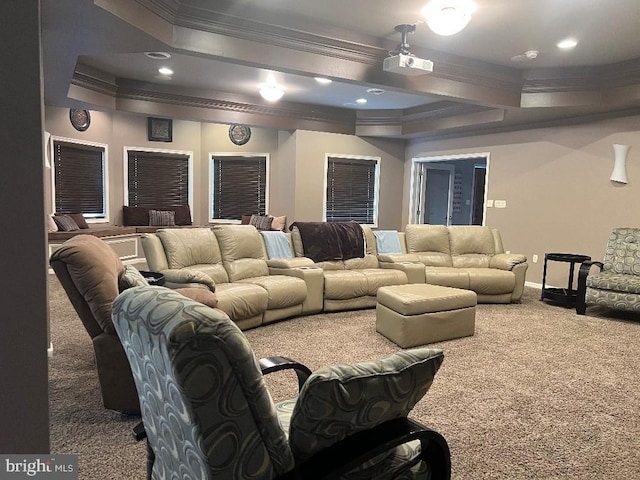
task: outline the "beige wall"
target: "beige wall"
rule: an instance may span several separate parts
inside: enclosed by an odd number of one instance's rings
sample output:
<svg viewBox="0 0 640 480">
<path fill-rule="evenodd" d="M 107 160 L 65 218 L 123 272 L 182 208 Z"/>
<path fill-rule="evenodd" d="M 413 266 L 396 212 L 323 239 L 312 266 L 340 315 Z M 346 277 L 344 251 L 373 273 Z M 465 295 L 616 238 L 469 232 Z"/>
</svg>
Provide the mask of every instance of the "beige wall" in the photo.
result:
<svg viewBox="0 0 640 480">
<path fill-rule="evenodd" d="M 527 281 L 541 284 L 544 252 L 565 252 L 586 254 L 597 260 L 602 260 L 607 239 L 612 227 L 639 226 L 640 218 L 637 205 L 640 198 L 640 117 L 634 116 L 580 125 L 538 129 L 456 139 L 433 141 L 415 141 L 408 146 L 405 173 L 405 192 L 402 211 L 403 225 L 408 217 L 409 182 L 411 158 L 417 157 L 469 153 L 490 152 L 488 187 L 488 199 L 507 201 L 505 209 L 487 208 L 486 225 L 500 229 L 506 250 L 527 255 L 530 264 Z M 613 166 L 613 143 L 623 143 L 631 146 L 627 161 L 628 185 L 615 184 L 609 180 Z M 566 264 L 549 263 L 548 277 L 555 285 L 564 286 L 567 282 L 568 268 Z M 532 263 L 533 254 L 540 256 L 537 264 Z"/>
<path fill-rule="evenodd" d="M 124 147 L 132 147 L 188 151 L 193 153 L 193 196 L 192 215 L 195 224 L 207 224 L 209 220 L 209 194 L 210 182 L 209 153 L 237 153 L 269 154 L 270 163 L 268 202 L 268 213 L 279 216 L 286 215 L 289 223 L 295 220 L 306 221 L 321 221 L 323 212 L 325 163 L 326 154 L 358 155 L 380 157 L 380 182 L 379 227 L 400 229 L 401 218 L 404 159 L 404 143 L 396 140 L 368 140 L 353 136 L 304 131 L 288 132 L 265 128 L 252 128 L 251 140 L 243 146 L 236 146 L 228 138 L 228 125 L 178 120 L 173 119 L 173 142 L 147 142 L 147 116 L 117 112 L 110 113 L 91 111 L 91 127 L 86 132 L 78 132 L 70 125 L 68 108 L 46 107 L 46 130 L 54 136 L 100 143 L 108 145 L 109 212 L 112 224 L 121 224 L 124 199 Z M 47 210 L 52 211 L 50 170 L 47 185 Z"/>
</svg>

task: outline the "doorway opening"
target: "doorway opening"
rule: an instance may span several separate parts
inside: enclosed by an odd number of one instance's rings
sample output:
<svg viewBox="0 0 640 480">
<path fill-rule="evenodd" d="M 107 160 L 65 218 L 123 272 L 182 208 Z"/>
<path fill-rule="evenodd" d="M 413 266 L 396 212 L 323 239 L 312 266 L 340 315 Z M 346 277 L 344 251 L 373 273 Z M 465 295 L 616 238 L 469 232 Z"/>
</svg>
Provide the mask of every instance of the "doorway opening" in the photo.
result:
<svg viewBox="0 0 640 480">
<path fill-rule="evenodd" d="M 489 153 L 477 154 L 412 158 L 411 190 L 409 223 L 441 225 L 484 225 L 486 213 L 486 195 L 489 164 Z"/>
</svg>

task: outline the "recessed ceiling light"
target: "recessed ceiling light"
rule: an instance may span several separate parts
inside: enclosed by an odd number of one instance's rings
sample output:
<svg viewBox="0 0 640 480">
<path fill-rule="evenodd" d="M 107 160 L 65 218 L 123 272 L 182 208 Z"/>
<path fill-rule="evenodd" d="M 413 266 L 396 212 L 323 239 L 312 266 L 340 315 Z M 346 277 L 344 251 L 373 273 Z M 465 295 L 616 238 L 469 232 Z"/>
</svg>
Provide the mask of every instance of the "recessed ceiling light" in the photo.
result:
<svg viewBox="0 0 640 480">
<path fill-rule="evenodd" d="M 315 77 L 315 80 L 319 83 L 324 85 L 332 83 L 332 80 L 328 78 L 322 77 Z"/>
<path fill-rule="evenodd" d="M 168 76 L 172 75 L 174 72 L 170 68 L 166 67 L 160 67 L 158 71 L 160 74 Z"/>
<path fill-rule="evenodd" d="M 356 100 L 356 103 L 361 104 L 365 104 L 367 103 L 367 99 L 363 98 L 360 98 Z"/>
<path fill-rule="evenodd" d="M 571 49 L 577 46 L 577 42 L 578 43 L 575 39 L 570 38 L 561 41 L 557 43 L 557 47 L 563 49 Z"/>
<path fill-rule="evenodd" d="M 366 93 L 374 95 L 380 95 L 385 93 L 385 90 L 378 88 L 370 88 L 366 90 Z"/>
<path fill-rule="evenodd" d="M 171 54 L 164 52 L 145 52 L 146 56 L 152 59 L 159 60 L 165 60 L 171 58 Z"/>
<path fill-rule="evenodd" d="M 511 56 L 511 61 L 516 62 L 520 62 L 533 60 L 537 58 L 539 54 L 539 50 L 527 50 L 524 54 L 516 55 L 512 57 Z"/>
</svg>

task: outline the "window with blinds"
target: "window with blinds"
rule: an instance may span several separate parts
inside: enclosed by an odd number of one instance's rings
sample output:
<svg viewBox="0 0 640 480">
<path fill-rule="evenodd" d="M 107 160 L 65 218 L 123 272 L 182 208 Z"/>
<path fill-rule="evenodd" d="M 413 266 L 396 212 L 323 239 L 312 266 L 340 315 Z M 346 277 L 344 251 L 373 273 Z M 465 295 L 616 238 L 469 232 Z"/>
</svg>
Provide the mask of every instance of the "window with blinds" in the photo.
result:
<svg viewBox="0 0 640 480">
<path fill-rule="evenodd" d="M 325 221 L 332 222 L 354 221 L 364 224 L 377 225 L 377 177 L 378 159 L 352 158 L 345 158 L 329 156 L 327 160 L 327 181 L 325 211 Z"/>
<path fill-rule="evenodd" d="M 267 171 L 267 156 L 230 156 L 212 155 L 212 219 L 229 220 L 240 220 L 243 214 L 255 214 L 264 215 L 266 211 Z"/>
<path fill-rule="evenodd" d="M 190 184 L 189 180 L 190 158 L 189 154 L 127 150 L 127 192 L 128 206 L 151 207 L 166 207 L 178 205 L 189 205 L 189 193 Z"/>
<path fill-rule="evenodd" d="M 54 186 L 54 208 L 57 213 L 81 213 L 88 218 L 106 218 L 105 148 L 86 144 L 58 141 L 54 140 L 54 159 L 53 164 Z"/>
</svg>

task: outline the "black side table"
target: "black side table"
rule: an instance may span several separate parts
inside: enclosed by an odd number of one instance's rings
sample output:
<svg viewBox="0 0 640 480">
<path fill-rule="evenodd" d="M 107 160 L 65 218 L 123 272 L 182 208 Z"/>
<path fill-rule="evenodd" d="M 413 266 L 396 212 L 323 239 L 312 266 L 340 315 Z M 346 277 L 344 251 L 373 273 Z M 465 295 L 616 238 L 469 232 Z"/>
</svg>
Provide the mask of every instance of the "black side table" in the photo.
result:
<svg viewBox="0 0 640 480">
<path fill-rule="evenodd" d="M 149 285 L 156 286 L 165 286 L 165 277 L 162 273 L 147 271 L 140 271 L 140 274 L 148 281 Z"/>
<path fill-rule="evenodd" d="M 546 299 L 570 306 L 575 305 L 578 291 L 573 289 L 573 282 L 575 265 L 587 261 L 591 260 L 591 256 L 577 254 L 565 253 L 546 253 L 544 261 L 543 278 L 542 284 L 541 301 Z M 546 288 L 547 265 L 548 261 L 563 262 L 570 264 L 569 271 L 568 284 L 568 288 Z"/>
</svg>

